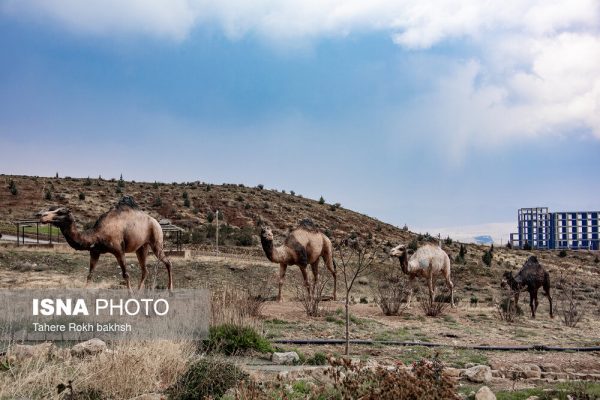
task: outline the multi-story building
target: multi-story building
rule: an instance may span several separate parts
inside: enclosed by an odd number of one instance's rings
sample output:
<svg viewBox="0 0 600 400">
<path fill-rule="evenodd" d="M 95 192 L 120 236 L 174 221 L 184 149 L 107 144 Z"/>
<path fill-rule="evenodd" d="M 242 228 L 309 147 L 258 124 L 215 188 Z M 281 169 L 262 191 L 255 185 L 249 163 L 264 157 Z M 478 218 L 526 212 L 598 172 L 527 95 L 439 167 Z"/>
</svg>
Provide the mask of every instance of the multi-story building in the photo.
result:
<svg viewBox="0 0 600 400">
<path fill-rule="evenodd" d="M 528 243 L 532 248 L 545 249 L 581 249 L 600 250 L 600 231 L 599 227 L 600 211 L 549 212 L 547 207 L 537 207 L 535 208 L 522 208 L 518 210 L 518 232 L 511 234 L 510 239 L 513 246 L 522 248 Z"/>
</svg>

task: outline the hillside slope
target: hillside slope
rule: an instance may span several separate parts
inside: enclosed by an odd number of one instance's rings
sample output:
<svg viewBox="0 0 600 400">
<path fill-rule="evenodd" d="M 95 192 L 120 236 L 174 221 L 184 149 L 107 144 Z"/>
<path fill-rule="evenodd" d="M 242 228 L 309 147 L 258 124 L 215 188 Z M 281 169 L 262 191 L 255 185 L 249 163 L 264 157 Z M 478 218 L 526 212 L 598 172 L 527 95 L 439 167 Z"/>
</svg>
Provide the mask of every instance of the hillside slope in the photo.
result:
<svg viewBox="0 0 600 400">
<path fill-rule="evenodd" d="M 275 228 L 276 233 L 282 235 L 304 218 L 310 218 L 323 230 L 339 237 L 356 230 L 383 240 L 389 240 L 393 242 L 410 240 L 411 233 L 364 215 L 330 204 L 321 204 L 317 201 L 296 195 L 278 191 L 232 184 L 214 185 L 201 182 L 177 183 L 170 184 L 82 178 L 56 178 L 0 175 L 0 232 L 12 232 L 11 222 L 18 219 L 30 218 L 40 209 L 54 205 L 64 205 L 69 206 L 80 224 L 84 226 L 92 223 L 124 195 L 131 195 L 141 207 L 157 219 L 168 218 L 174 223 L 187 229 L 192 229 L 210 224 L 215 213 L 218 209 L 226 225 L 237 228 L 253 229 L 259 221 L 263 221 Z M 10 191 L 11 181 L 16 189 L 16 195 Z"/>
</svg>

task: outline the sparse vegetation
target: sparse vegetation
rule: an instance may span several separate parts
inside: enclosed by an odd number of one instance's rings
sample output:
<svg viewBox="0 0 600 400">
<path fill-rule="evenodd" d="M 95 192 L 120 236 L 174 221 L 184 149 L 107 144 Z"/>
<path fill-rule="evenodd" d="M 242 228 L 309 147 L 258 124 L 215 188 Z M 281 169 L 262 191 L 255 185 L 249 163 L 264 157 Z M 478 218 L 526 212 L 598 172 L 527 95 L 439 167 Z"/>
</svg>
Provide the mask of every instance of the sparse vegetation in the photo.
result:
<svg viewBox="0 0 600 400">
<path fill-rule="evenodd" d="M 450 305 L 448 301 L 437 301 L 440 299 L 435 298 L 431 299 L 428 294 L 420 297 L 419 302 L 421 309 L 426 316 L 433 317 L 437 317 L 441 316 L 446 312 Z M 450 297 L 448 294 L 448 298 Z"/>
<path fill-rule="evenodd" d="M 269 341 L 260 335 L 254 328 L 247 326 L 242 326 L 231 324 L 222 324 L 210 328 L 209 337 L 205 342 L 205 348 L 211 352 L 219 352 L 228 355 L 237 355 L 244 354 L 251 350 L 263 353 L 273 352 L 273 349 Z"/>
<path fill-rule="evenodd" d="M 493 259 L 493 250 L 491 249 L 486 249 L 482 257 L 482 260 L 484 264 L 488 267 L 491 267 Z"/>
<path fill-rule="evenodd" d="M 86 197 L 85 194 L 86 193 L 80 192 L 78 197 L 81 201 L 85 200 Z"/>
<path fill-rule="evenodd" d="M 324 200 L 323 196 L 321 196 L 318 202 L 322 205 L 325 204 L 325 198 Z"/>
<path fill-rule="evenodd" d="M 212 357 L 204 357 L 190 364 L 187 370 L 179 380 L 167 390 L 170 399 L 179 400 L 191 400 L 212 398 L 217 399 L 222 397 L 228 389 L 233 388 L 243 381 L 250 377 L 234 364 L 224 360 Z"/>
</svg>

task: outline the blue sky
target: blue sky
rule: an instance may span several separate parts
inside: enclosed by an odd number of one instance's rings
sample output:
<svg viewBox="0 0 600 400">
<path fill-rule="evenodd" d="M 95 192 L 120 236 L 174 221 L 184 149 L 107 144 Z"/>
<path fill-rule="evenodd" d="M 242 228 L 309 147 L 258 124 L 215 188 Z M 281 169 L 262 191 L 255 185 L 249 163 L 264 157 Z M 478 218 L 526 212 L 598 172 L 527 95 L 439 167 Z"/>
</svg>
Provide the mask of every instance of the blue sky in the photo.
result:
<svg viewBox="0 0 600 400">
<path fill-rule="evenodd" d="M 212 2 L 189 0 L 99 2 L 0 0 L 0 117 L 1 173 L 19 174 L 119 177 L 138 180 L 231 182 L 297 191 L 305 196 L 335 202 L 393 224 L 422 230 L 458 232 L 469 227 L 496 222 L 514 223 L 517 207 L 545 205 L 555 209 L 598 209 L 600 156 L 600 7 L 596 1 L 510 1 L 497 6 L 471 0 L 379 2 L 342 1 Z"/>
</svg>

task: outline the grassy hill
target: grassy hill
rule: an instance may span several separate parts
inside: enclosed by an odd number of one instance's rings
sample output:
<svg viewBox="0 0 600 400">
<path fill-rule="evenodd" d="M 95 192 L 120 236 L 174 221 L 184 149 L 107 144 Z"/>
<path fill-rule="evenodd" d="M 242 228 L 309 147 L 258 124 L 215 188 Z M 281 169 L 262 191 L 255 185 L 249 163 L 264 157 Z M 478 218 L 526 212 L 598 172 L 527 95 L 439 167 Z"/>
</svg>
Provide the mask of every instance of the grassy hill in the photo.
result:
<svg viewBox="0 0 600 400">
<path fill-rule="evenodd" d="M 380 239 L 395 242 L 411 240 L 411 233 L 362 214 L 344 208 L 338 204 L 323 203 L 297 194 L 258 187 L 247 187 L 241 184 L 231 184 L 215 185 L 197 181 L 182 183 L 139 182 L 96 178 L 58 178 L 0 175 L 0 232 L 13 233 L 12 221 L 32 217 L 35 212 L 52 205 L 64 205 L 70 207 L 80 225 L 89 226 L 124 195 L 132 196 L 144 210 L 159 220 L 166 218 L 189 231 L 185 239 L 200 243 L 213 235 L 215 214 L 218 209 L 223 222 L 221 234 L 225 244 L 238 245 L 250 245 L 249 237 L 255 234 L 257 225 L 261 220 L 274 227 L 276 232 L 282 235 L 304 218 L 310 218 L 328 235 L 341 236 L 354 231 Z"/>
</svg>

